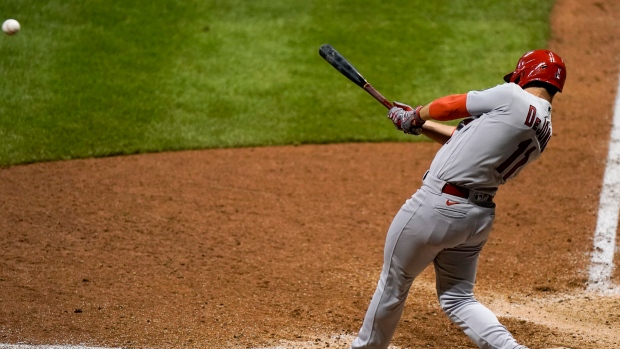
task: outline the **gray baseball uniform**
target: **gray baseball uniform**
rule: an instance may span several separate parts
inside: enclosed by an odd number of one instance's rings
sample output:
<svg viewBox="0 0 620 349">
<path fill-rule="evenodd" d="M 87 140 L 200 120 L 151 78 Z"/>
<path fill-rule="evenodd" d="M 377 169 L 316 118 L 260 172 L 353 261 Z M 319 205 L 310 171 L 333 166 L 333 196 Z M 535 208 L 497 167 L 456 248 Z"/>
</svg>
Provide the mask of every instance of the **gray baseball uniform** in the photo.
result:
<svg viewBox="0 0 620 349">
<path fill-rule="evenodd" d="M 522 348 L 492 312 L 474 299 L 473 290 L 479 254 L 489 235 L 494 220 L 495 204 L 491 201 L 499 185 L 516 176 L 525 166 L 540 156 L 551 136 L 551 103 L 526 92 L 513 82 L 482 91 L 472 91 L 467 94 L 466 108 L 472 117 L 463 120 L 450 139 L 438 152 L 424 178 L 422 187 L 405 203 L 395 217 L 388 231 L 384 252 L 384 263 L 378 284 L 358 336 L 351 345 L 353 349 L 370 348 L 383 349 L 388 347 L 400 318 L 412 281 L 432 262 L 435 268 L 437 292 L 442 309 L 480 348 L 505 349 Z"/>
</svg>

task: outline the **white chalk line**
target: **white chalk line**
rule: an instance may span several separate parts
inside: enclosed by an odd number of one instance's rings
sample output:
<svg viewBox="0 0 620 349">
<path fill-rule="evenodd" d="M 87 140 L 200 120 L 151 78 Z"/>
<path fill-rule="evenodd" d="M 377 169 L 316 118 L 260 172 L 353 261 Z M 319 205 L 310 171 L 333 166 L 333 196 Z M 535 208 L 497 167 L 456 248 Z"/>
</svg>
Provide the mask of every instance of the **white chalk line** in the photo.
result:
<svg viewBox="0 0 620 349">
<path fill-rule="evenodd" d="M 611 279 L 614 268 L 614 256 L 616 249 L 616 239 L 620 206 L 620 79 L 615 102 L 613 120 L 608 154 L 599 204 L 597 223 L 593 243 L 593 249 L 589 271 L 588 290 L 600 293 L 620 293 L 620 288 L 612 284 Z"/>
<path fill-rule="evenodd" d="M 330 348 L 343 348 L 348 347 L 355 337 L 353 334 L 338 334 L 336 335 L 324 335 L 316 336 L 311 340 L 294 341 L 284 340 L 279 341 L 278 345 L 267 347 L 254 347 L 251 349 L 317 349 L 329 347 Z M 4 344 L 0 343 L 0 349 L 123 349 L 119 348 L 95 347 L 79 345 L 39 345 L 17 344 Z M 389 349 L 400 349 L 399 347 L 393 346 L 389 346 Z"/>
<path fill-rule="evenodd" d="M 78 345 L 39 345 L 17 344 L 4 344 L 0 343 L 0 349 L 122 349 L 120 348 L 94 347 Z"/>
</svg>

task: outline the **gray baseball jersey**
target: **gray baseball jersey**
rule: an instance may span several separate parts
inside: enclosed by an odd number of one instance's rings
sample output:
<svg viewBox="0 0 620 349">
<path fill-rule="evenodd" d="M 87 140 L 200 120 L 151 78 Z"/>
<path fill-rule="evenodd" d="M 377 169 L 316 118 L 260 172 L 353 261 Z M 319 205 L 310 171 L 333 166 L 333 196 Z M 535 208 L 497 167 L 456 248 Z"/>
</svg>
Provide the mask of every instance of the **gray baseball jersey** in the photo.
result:
<svg viewBox="0 0 620 349">
<path fill-rule="evenodd" d="M 430 167 L 430 174 L 452 184 L 472 189 L 492 195 L 496 193 L 498 186 L 513 178 L 529 163 L 538 158 L 546 146 L 551 136 L 551 107 L 550 103 L 527 92 L 514 83 L 507 83 L 486 90 L 469 92 L 467 96 L 467 111 L 475 117 L 464 120 L 448 142 L 440 149 Z"/>
</svg>

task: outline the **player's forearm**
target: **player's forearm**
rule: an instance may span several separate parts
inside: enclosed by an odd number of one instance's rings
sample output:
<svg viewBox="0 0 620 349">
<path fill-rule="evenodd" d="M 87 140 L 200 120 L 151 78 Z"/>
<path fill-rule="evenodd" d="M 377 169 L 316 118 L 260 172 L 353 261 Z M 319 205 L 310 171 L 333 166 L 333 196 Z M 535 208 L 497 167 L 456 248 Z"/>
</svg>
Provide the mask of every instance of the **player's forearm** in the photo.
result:
<svg viewBox="0 0 620 349">
<path fill-rule="evenodd" d="M 464 118 L 469 116 L 466 107 L 466 94 L 460 95 L 453 95 L 440 98 L 426 105 L 419 110 L 419 115 L 422 120 L 425 120 L 422 133 L 428 137 L 441 144 L 446 143 L 450 138 L 456 127 L 430 121 L 431 120 L 439 120 L 444 121 Z"/>
<path fill-rule="evenodd" d="M 406 133 L 418 135 L 422 129 L 421 133 L 434 140 L 442 144 L 448 141 L 454 131 L 455 127 L 441 124 L 430 120 L 445 121 L 464 118 L 469 116 L 466 106 L 467 94 L 453 95 L 440 98 L 424 106 L 419 106 L 415 109 L 408 105 L 394 101 L 393 106 L 388 113 L 388 117 L 398 129 Z"/>
<path fill-rule="evenodd" d="M 469 117 L 470 115 L 466 107 L 467 94 L 459 94 L 457 95 L 452 95 L 439 98 L 424 106 L 419 112 L 420 118 L 424 120 L 432 120 L 447 121 Z"/>
<path fill-rule="evenodd" d="M 441 144 L 445 144 L 451 137 L 456 127 L 443 124 L 431 121 L 426 121 L 422 127 L 422 134 Z"/>
</svg>

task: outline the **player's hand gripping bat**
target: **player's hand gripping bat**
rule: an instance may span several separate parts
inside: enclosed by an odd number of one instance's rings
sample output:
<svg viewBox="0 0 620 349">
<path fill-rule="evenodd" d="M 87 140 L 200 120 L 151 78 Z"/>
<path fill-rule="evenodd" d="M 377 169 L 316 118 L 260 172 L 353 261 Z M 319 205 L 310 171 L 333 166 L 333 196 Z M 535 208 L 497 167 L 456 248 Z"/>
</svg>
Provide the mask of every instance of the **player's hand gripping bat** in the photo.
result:
<svg viewBox="0 0 620 349">
<path fill-rule="evenodd" d="M 320 55 L 337 70 L 354 83 L 363 89 L 367 92 L 388 109 L 393 107 L 392 103 L 389 101 L 367 82 L 365 78 L 340 54 L 329 44 L 325 44 L 320 47 L 319 52 Z"/>
</svg>

